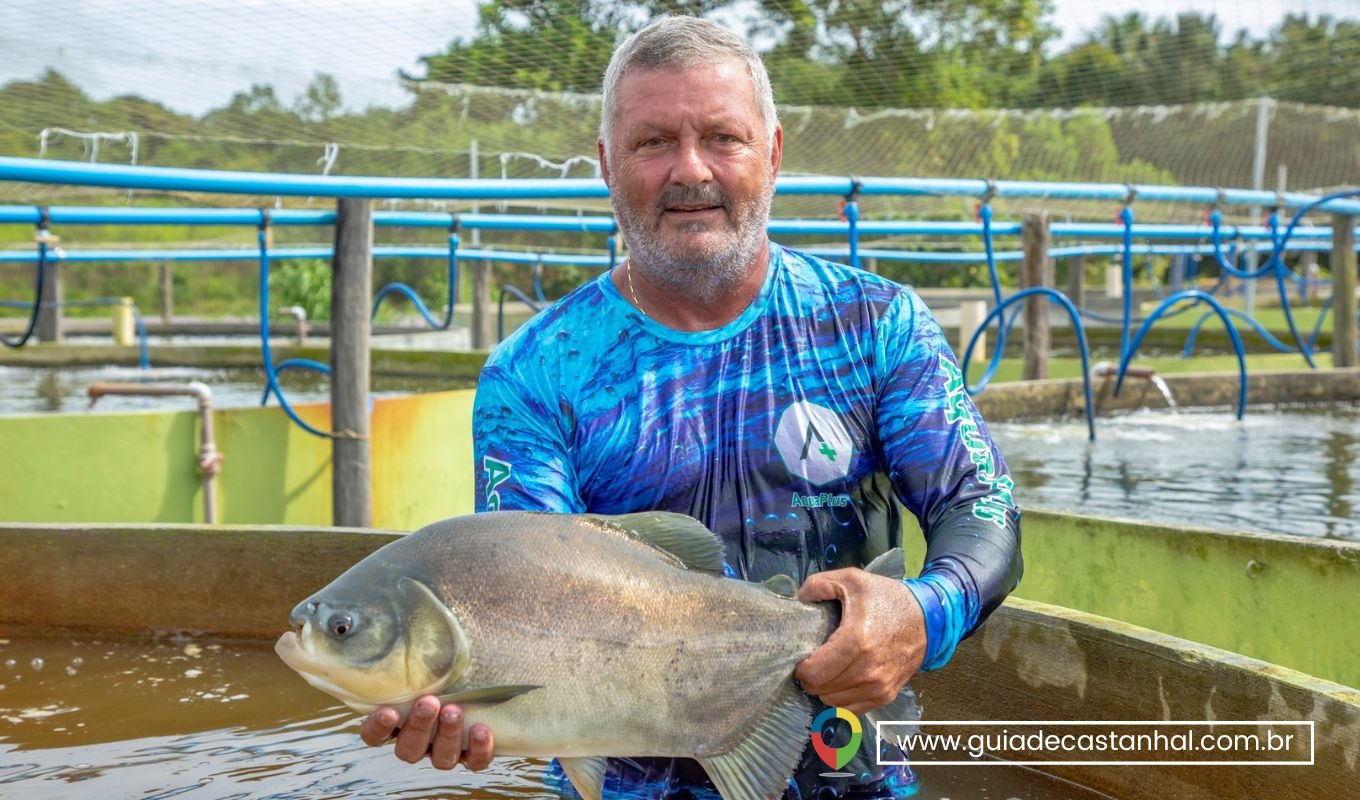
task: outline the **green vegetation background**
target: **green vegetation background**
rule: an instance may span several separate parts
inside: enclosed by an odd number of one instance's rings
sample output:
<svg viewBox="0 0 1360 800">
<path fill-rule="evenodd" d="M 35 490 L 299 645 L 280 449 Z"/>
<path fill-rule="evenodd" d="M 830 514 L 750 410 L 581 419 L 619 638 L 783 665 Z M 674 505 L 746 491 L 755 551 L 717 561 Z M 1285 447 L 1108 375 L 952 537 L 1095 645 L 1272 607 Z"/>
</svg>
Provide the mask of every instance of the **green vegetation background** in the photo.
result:
<svg viewBox="0 0 1360 800">
<path fill-rule="evenodd" d="M 1360 108 L 1360 23 L 1291 15 L 1261 39 L 1242 32 L 1224 45 L 1214 18 L 1197 14 L 1154 20 L 1136 12 L 1107 19 L 1099 29 L 1066 48 L 1054 49 L 1059 33 L 1049 0 L 761 0 L 739 4 L 714 0 L 639 0 L 627 3 L 572 0 L 504 0 L 482 4 L 476 33 L 420 58 L 426 72 L 411 79 L 548 91 L 594 92 L 618 36 L 663 13 L 740 12 L 763 49 L 780 104 L 862 108 L 1042 108 L 1215 102 L 1262 96 L 1314 104 Z M 441 93 L 415 92 L 406 108 L 345 112 L 336 80 L 323 73 L 289 106 L 268 85 L 253 85 L 198 119 L 133 94 L 96 102 L 55 71 L 37 80 L 0 87 L 0 154 L 37 156 L 37 131 L 54 126 L 83 130 L 138 130 L 165 134 L 142 139 L 143 162 L 231 170 L 289 171 L 293 147 L 238 147 L 231 138 L 295 140 L 314 158 L 315 142 L 346 141 L 345 173 L 388 175 L 429 174 L 428 159 L 418 151 L 464 152 L 474 138 L 540 153 L 573 153 L 593 137 L 593 116 L 551 125 L 522 125 L 505 117 L 479 127 L 450 125 L 458 101 Z M 1042 180 L 1065 177 L 1054 169 L 1015 170 L 1016 164 L 1077 162 L 1103 180 L 1175 183 L 1175 176 L 1142 162 L 1121 163 L 1108 127 L 1091 116 L 1059 120 L 1039 117 L 971 125 L 967 134 L 991 136 L 976 164 L 949 165 L 953 173 Z M 207 316 L 253 315 L 256 274 L 252 262 L 175 265 L 176 313 Z M 66 244 L 184 247 L 253 247 L 253 231 L 233 228 L 108 226 L 61 230 Z M 159 308 L 158 266 L 137 264 L 105 267 L 69 265 L 67 299 L 130 295 L 146 312 Z M 413 285 L 433 308 L 441 304 L 447 286 L 443 261 L 383 260 L 374 266 L 380 283 L 399 279 Z M 884 265 L 885 274 L 916 285 L 984 286 L 985 269 Z M 325 265 L 278 263 L 276 304 L 317 303 L 310 277 Z M 497 235 L 497 242 L 516 247 L 600 249 L 600 237 Z M 0 298 L 31 297 L 32 267 L 0 264 Z M 911 174 L 937 150 L 928 142 L 901 143 L 901 164 L 883 164 L 879 174 Z M 579 268 L 546 272 L 545 293 L 558 297 L 593 273 Z M 275 244 L 326 244 L 330 229 L 278 229 Z M 444 244 L 438 231 L 382 231 L 382 243 Z M 1213 152 L 1216 131 L 1208 127 L 1179 144 L 1189 152 Z M 20 226 L 0 227 L 0 248 L 30 244 L 32 232 Z M 529 268 L 497 266 L 494 282 L 529 286 Z M 961 130 L 941 124 L 931 137 L 957 137 Z M 498 174 L 494 154 L 488 156 L 481 174 Z M 1045 159 L 1021 152 L 1025 147 L 1046 149 Z M 450 168 L 449 175 L 465 175 L 466 163 Z M 1091 263 L 1093 282 L 1102 274 L 1100 264 Z"/>
</svg>

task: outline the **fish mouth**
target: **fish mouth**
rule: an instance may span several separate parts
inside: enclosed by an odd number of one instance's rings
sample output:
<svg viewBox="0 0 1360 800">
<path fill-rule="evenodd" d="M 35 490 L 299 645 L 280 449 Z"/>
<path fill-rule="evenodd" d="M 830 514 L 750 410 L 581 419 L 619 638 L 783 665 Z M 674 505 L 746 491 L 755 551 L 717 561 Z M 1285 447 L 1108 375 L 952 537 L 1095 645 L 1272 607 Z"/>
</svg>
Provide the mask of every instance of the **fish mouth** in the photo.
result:
<svg viewBox="0 0 1360 800">
<path fill-rule="evenodd" d="M 352 709 L 361 713 L 369 713 L 381 705 L 394 705 L 399 707 L 413 698 L 395 698 L 390 701 L 375 702 L 370 699 L 361 698 L 352 691 L 334 681 L 330 670 L 307 650 L 304 638 L 295 631 L 289 631 L 282 634 L 275 644 L 275 652 L 284 662 L 312 686 L 340 700 Z"/>
<path fill-rule="evenodd" d="M 277 655 L 290 667 L 300 672 L 313 671 L 319 667 L 306 649 L 301 636 L 301 628 L 284 632 L 276 642 L 274 648 Z"/>
</svg>

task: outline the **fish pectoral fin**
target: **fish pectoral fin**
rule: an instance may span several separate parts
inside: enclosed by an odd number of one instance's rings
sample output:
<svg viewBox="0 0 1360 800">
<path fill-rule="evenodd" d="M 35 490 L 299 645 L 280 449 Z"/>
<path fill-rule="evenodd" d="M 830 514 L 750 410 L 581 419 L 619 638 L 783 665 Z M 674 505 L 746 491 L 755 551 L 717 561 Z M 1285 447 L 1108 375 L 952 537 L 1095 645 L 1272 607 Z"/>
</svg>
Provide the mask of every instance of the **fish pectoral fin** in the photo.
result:
<svg viewBox="0 0 1360 800">
<path fill-rule="evenodd" d="M 791 598 L 796 596 L 798 588 L 796 581 L 790 576 L 782 573 L 772 576 L 761 583 L 762 586 L 776 594 L 786 597 Z"/>
<path fill-rule="evenodd" d="M 543 687 L 537 685 L 505 685 L 473 688 L 439 696 L 442 702 L 450 702 L 462 705 L 491 705 L 507 701 L 526 693 Z"/>
<path fill-rule="evenodd" d="M 922 710 L 917 701 L 913 688 L 908 683 L 894 700 L 888 704 L 868 711 L 861 715 L 868 723 L 868 730 L 877 730 L 880 723 L 885 722 L 919 722 L 922 718 Z M 907 733 L 917 733 L 916 725 L 908 729 L 900 732 Z M 872 744 L 866 744 L 868 750 L 872 750 Z M 900 730 L 894 727 L 894 731 Z"/>
<path fill-rule="evenodd" d="M 863 568 L 867 572 L 899 580 L 905 576 L 905 554 L 901 548 L 892 548 L 874 559 Z"/>
<path fill-rule="evenodd" d="M 810 700 L 789 681 L 785 683 L 774 705 L 741 742 L 728 753 L 699 760 L 724 800 L 773 800 L 783 795 L 808 743 L 812 712 Z"/>
<path fill-rule="evenodd" d="M 605 757 L 577 757 L 558 759 L 569 781 L 584 800 L 601 800 L 607 761 Z"/>
<path fill-rule="evenodd" d="M 668 512 L 651 511 L 612 516 L 595 516 L 597 520 L 620 528 L 633 537 L 676 558 L 688 569 L 720 575 L 724 574 L 722 541 L 700 522 L 686 515 Z"/>
</svg>

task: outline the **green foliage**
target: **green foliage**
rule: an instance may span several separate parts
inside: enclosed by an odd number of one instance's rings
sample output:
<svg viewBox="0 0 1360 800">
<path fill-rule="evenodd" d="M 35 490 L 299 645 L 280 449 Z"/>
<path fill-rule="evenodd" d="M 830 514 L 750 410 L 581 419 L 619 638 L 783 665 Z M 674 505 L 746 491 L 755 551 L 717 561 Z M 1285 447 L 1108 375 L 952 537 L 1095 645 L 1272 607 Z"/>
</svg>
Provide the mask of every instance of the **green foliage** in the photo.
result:
<svg viewBox="0 0 1360 800">
<path fill-rule="evenodd" d="M 303 307 L 309 320 L 329 319 L 331 307 L 331 287 L 332 269 L 328 262 L 317 259 L 283 262 L 272 267 L 269 277 L 270 305 L 274 311 L 294 305 Z"/>
</svg>

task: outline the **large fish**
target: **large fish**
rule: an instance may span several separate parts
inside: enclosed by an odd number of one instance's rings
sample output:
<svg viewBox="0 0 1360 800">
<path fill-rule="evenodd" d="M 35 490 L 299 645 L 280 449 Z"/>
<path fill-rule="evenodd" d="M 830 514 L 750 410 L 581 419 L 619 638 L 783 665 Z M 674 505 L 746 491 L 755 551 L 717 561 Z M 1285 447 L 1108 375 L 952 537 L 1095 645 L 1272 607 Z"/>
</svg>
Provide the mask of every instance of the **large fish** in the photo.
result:
<svg viewBox="0 0 1360 800">
<path fill-rule="evenodd" d="M 722 542 L 701 524 L 683 515 L 649 512 L 614 517 L 497 511 L 438 522 L 381 548 L 292 610 L 292 627 L 275 645 L 279 656 L 310 683 L 363 713 L 389 704 L 406 712 L 415 698 L 431 693 L 464 706 L 465 731 L 480 721 L 494 730 L 497 755 L 559 758 L 569 779 L 587 800 L 600 798 L 606 757 L 668 756 L 698 759 L 726 800 L 766 800 L 782 795 L 807 743 L 814 705 L 792 680 L 793 667 L 825 640 L 840 618 L 837 604 L 806 604 L 792 598 L 792 579 L 783 588 L 723 578 Z M 901 552 L 892 551 L 869 568 L 901 576 Z"/>
</svg>

